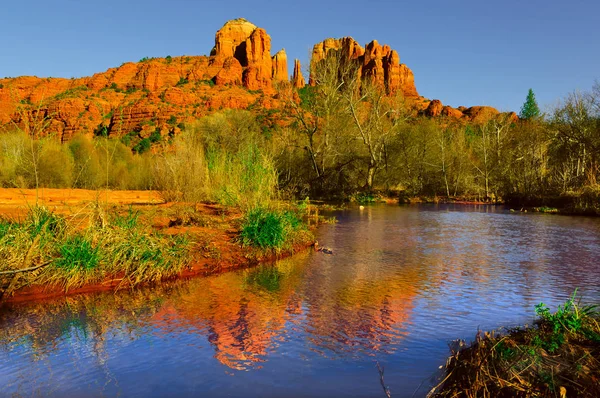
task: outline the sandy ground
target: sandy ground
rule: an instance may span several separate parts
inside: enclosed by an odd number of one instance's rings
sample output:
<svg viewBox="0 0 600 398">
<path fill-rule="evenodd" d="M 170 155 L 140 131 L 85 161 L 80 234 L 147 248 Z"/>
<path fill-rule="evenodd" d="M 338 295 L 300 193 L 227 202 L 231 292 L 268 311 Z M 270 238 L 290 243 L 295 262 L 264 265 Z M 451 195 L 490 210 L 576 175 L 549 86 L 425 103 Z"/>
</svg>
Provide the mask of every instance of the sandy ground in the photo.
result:
<svg viewBox="0 0 600 398">
<path fill-rule="evenodd" d="M 28 209 L 36 204 L 45 206 L 59 214 L 70 214 L 98 203 L 102 205 L 146 205 L 163 203 L 159 193 L 155 191 L 123 191 L 101 190 L 96 191 L 79 189 L 57 189 L 43 188 L 37 189 L 0 188 L 0 215 L 11 216 L 21 216 L 27 213 Z"/>
</svg>

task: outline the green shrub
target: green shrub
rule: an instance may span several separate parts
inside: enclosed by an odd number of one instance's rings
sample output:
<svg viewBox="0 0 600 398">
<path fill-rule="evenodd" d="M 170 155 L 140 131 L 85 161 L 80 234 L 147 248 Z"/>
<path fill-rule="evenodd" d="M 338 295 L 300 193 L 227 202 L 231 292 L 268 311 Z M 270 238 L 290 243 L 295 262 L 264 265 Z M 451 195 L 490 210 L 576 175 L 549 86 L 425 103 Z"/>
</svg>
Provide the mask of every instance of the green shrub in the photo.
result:
<svg viewBox="0 0 600 398">
<path fill-rule="evenodd" d="M 39 236 L 48 235 L 56 236 L 64 230 L 65 223 L 63 218 L 59 217 L 53 212 L 42 206 L 37 206 L 29 209 L 28 214 L 23 226 L 29 233 L 32 238 Z"/>
<path fill-rule="evenodd" d="M 289 247 L 290 241 L 293 237 L 294 233 L 303 228 L 301 220 L 292 212 L 288 211 L 275 211 L 262 208 L 257 208 L 248 212 L 242 227 L 240 237 L 243 245 L 258 247 L 264 249 L 281 249 Z"/>
<path fill-rule="evenodd" d="M 177 87 L 182 86 L 188 83 L 189 82 L 187 78 L 181 77 L 177 83 L 176 84 Z"/>
<path fill-rule="evenodd" d="M 592 316 L 597 315 L 596 306 L 581 306 L 575 301 L 577 289 L 570 299 L 558 307 L 556 313 L 551 313 L 548 307 L 542 303 L 536 305 L 535 310 L 536 314 L 551 327 L 551 331 L 543 339 L 539 337 L 535 343 L 548 351 L 552 353 L 559 349 L 566 340 L 566 334 L 586 333 L 585 321 Z M 591 338 L 595 336 L 585 336 Z"/>
<path fill-rule="evenodd" d="M 127 214 L 123 216 L 118 214 L 115 215 L 112 224 L 119 228 L 126 230 L 132 230 L 138 226 L 139 211 L 135 211 L 130 207 Z"/>
<path fill-rule="evenodd" d="M 152 132 L 150 136 L 148 138 L 151 143 L 156 143 L 160 141 L 162 137 L 161 136 L 160 129 L 157 128 L 154 132 Z"/>
<path fill-rule="evenodd" d="M 377 194 L 370 192 L 362 192 L 352 195 L 351 200 L 356 202 L 360 204 L 376 203 L 379 199 L 379 197 Z"/>
<path fill-rule="evenodd" d="M 206 156 L 210 186 L 210 195 L 211 199 L 226 205 L 238 206 L 244 209 L 250 209 L 268 203 L 276 195 L 277 177 L 272 159 L 264 154 L 255 145 L 250 145 L 233 154 L 224 150 L 214 150 L 208 151 Z"/>
<path fill-rule="evenodd" d="M 2 239 L 10 233 L 12 227 L 12 223 L 5 219 L 0 218 L 0 240 Z"/>
<path fill-rule="evenodd" d="M 147 151 L 151 148 L 151 142 L 149 138 L 144 138 L 137 144 L 133 147 L 133 149 L 136 153 L 141 154 L 142 154 Z"/>
</svg>

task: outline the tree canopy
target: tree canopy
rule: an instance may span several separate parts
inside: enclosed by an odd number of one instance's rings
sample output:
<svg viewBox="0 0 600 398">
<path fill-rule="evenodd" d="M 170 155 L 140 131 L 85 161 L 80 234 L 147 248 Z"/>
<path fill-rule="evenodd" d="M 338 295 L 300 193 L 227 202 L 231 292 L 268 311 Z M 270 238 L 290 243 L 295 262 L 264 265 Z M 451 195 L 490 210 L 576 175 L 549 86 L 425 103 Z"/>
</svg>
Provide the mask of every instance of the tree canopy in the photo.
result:
<svg viewBox="0 0 600 398">
<path fill-rule="evenodd" d="M 536 101 L 534 91 L 530 88 L 527 95 L 526 99 L 521 109 L 519 116 L 521 119 L 528 120 L 536 118 L 540 116 L 540 110 Z"/>
</svg>

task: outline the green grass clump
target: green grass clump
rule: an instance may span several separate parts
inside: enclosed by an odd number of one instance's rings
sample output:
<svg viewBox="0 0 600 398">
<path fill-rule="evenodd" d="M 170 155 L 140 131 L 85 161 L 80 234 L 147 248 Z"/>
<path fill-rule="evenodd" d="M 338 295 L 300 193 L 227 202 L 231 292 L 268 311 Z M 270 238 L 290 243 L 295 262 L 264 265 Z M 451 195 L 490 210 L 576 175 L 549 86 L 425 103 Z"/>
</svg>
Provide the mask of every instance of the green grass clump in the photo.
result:
<svg viewBox="0 0 600 398">
<path fill-rule="evenodd" d="M 457 396 L 474 397 L 483 396 L 532 397 L 579 396 L 600 397 L 600 333 L 600 315 L 594 306 L 582 306 L 576 299 L 575 294 L 553 313 L 542 303 L 536 306 L 536 313 L 539 317 L 534 327 L 522 328 L 511 330 L 504 334 L 488 333 L 478 335 L 476 341 L 468 347 L 454 351 L 452 356 L 447 360 L 445 380 L 430 393 L 430 397 L 453 397 Z"/>
<path fill-rule="evenodd" d="M 99 248 L 93 246 L 89 240 L 82 236 L 76 235 L 77 236 L 67 238 L 62 245 L 59 246 L 60 257 L 57 258 L 54 262 L 55 267 L 67 270 L 80 270 L 87 271 L 95 269 L 98 265 L 100 260 Z"/>
<path fill-rule="evenodd" d="M 579 306 L 575 300 L 576 291 L 569 300 L 559 307 L 555 313 L 551 313 L 549 309 L 545 304 L 541 303 L 536 306 L 536 313 L 542 320 L 541 326 L 544 333 L 540 333 L 534 337 L 534 342 L 536 346 L 540 346 L 550 353 L 557 352 L 568 339 L 569 335 L 576 335 L 580 334 L 586 338 L 600 344 L 600 330 L 594 330 L 595 324 L 590 325 L 588 321 L 592 319 L 594 315 L 597 315 L 596 306 Z"/>
<path fill-rule="evenodd" d="M 12 223 L 8 222 L 10 221 L 4 219 L 0 219 L 0 240 L 2 239 L 9 234 L 12 227 Z"/>
<path fill-rule="evenodd" d="M 290 211 L 280 211 L 270 210 L 260 207 L 249 211 L 242 226 L 240 237 L 243 245 L 257 247 L 263 249 L 272 249 L 279 250 L 292 247 L 295 235 L 306 229 L 301 221 L 296 214 Z"/>
<path fill-rule="evenodd" d="M 559 211 L 557 208 L 545 206 L 541 206 L 543 207 L 535 207 L 534 206 L 533 211 L 543 213 L 555 214 L 559 212 Z"/>
<path fill-rule="evenodd" d="M 134 211 L 130 206 L 126 215 L 115 214 L 112 221 L 113 225 L 119 228 L 126 230 L 131 230 L 139 226 L 138 222 L 140 214 L 139 211 Z"/>
</svg>

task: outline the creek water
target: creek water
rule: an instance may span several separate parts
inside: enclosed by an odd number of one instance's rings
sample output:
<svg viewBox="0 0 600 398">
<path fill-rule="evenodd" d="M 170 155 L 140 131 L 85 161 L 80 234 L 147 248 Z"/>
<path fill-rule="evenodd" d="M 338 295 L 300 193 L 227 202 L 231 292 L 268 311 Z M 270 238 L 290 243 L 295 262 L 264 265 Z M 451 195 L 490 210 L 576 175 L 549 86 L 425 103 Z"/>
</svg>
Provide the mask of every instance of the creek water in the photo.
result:
<svg viewBox="0 0 600 398">
<path fill-rule="evenodd" d="M 127 292 L 93 294 L 19 305 L 6 305 L 0 309 L 0 396 L 94 396 L 153 397 L 385 397 L 375 361 L 385 368 L 384 379 L 394 397 L 425 396 L 439 377 L 439 369 L 449 354 L 448 343 L 457 338 L 472 340 L 477 331 L 528 324 L 534 320 L 534 306 L 541 301 L 554 309 L 575 291 L 587 302 L 600 302 L 600 219 L 549 215 L 509 213 L 506 209 L 482 206 L 376 206 L 337 212 L 338 224 L 321 226 L 317 233 L 320 244 L 333 249 L 333 256 L 309 250 L 277 263 Z"/>
</svg>

